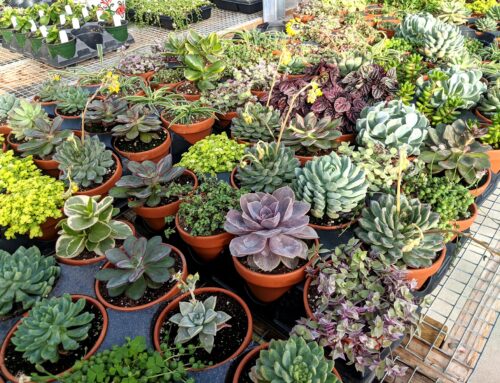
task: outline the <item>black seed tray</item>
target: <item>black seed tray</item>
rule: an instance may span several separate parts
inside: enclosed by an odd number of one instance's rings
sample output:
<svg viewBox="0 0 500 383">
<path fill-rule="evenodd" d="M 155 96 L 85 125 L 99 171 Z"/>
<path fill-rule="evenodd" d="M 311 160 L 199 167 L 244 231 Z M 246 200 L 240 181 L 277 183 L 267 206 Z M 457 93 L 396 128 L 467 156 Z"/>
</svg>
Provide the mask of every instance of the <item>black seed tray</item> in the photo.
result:
<svg viewBox="0 0 500 383">
<path fill-rule="evenodd" d="M 217 8 L 225 10 L 247 14 L 252 14 L 263 10 L 262 0 L 211 0 L 217 7 Z"/>
</svg>

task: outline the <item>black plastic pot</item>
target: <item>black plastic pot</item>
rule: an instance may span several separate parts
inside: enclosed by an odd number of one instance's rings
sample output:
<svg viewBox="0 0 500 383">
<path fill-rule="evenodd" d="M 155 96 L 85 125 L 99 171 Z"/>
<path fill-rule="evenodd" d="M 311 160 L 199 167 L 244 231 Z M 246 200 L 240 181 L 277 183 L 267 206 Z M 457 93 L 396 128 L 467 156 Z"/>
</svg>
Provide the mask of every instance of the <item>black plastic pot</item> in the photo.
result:
<svg viewBox="0 0 500 383">
<path fill-rule="evenodd" d="M 0 33 L 2 37 L 2 43 L 6 48 L 12 42 L 13 36 L 13 29 L 0 29 Z"/>
<path fill-rule="evenodd" d="M 263 7 L 262 0 L 211 0 L 217 7 L 217 8 L 230 11 L 238 12 L 246 14 L 250 14 L 262 11 Z"/>
<path fill-rule="evenodd" d="M 27 42 L 29 45 L 30 49 L 29 49 L 32 55 L 35 56 L 38 54 L 42 45 L 43 37 L 28 37 Z"/>
<path fill-rule="evenodd" d="M 117 40 L 117 41 L 124 42 L 128 39 L 128 21 L 122 19 L 121 26 L 104 26 L 105 30 Z"/>
<path fill-rule="evenodd" d="M 59 56 L 64 58 L 69 59 L 74 57 L 76 52 L 76 38 L 73 36 L 68 36 L 69 41 L 65 43 L 55 44 L 50 44 L 46 43 L 49 53 L 52 58 L 56 58 Z"/>
<path fill-rule="evenodd" d="M 198 11 L 194 11 L 186 17 L 185 23 L 188 24 L 195 23 L 200 21 L 209 19 L 211 17 L 212 7 L 210 6 L 201 6 Z M 174 20 L 168 16 L 160 16 L 160 26 L 165 29 L 174 30 L 176 29 L 174 25 Z"/>
<path fill-rule="evenodd" d="M 18 47 L 21 49 L 23 49 L 24 48 L 26 43 L 27 35 L 26 33 L 14 32 L 13 31 L 13 35 Z"/>
<path fill-rule="evenodd" d="M 80 40 L 92 49 L 96 50 L 97 49 L 97 45 L 102 45 L 103 43 L 103 37 L 102 33 L 96 32 L 88 32 L 84 33 L 81 33 L 77 36 L 79 40 Z"/>
</svg>

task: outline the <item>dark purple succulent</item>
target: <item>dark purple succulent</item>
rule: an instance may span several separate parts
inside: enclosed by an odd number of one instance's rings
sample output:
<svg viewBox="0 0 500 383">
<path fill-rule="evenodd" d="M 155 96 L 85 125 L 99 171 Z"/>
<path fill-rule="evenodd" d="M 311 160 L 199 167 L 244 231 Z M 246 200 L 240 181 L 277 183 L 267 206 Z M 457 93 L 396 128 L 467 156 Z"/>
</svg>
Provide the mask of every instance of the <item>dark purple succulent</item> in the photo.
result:
<svg viewBox="0 0 500 383">
<path fill-rule="evenodd" d="M 315 239 L 319 237 L 313 228 L 308 226 L 309 220 L 307 214 L 310 208 L 308 203 L 296 201 L 293 190 L 289 187 L 281 187 L 271 194 L 265 193 L 251 193 L 243 195 L 240 199 L 241 212 L 236 210 L 230 210 L 226 216 L 226 221 L 224 227 L 226 231 L 237 236 L 230 243 L 231 254 L 236 257 L 247 257 L 248 264 L 252 267 L 267 272 L 274 270 L 282 263 L 290 269 L 296 268 L 300 259 L 307 260 L 308 247 L 303 239 Z"/>
</svg>

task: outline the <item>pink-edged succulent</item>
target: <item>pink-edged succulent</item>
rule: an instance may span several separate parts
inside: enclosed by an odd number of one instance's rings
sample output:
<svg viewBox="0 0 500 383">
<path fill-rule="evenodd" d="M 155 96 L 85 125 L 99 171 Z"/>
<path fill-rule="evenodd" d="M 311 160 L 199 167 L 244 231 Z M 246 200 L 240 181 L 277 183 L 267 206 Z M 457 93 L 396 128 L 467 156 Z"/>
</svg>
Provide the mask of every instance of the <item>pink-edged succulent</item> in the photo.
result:
<svg viewBox="0 0 500 383">
<path fill-rule="evenodd" d="M 308 247 L 304 241 L 319 238 L 315 230 L 308 226 L 309 220 L 307 214 L 310 209 L 310 204 L 304 202 L 296 201 L 293 190 L 289 187 L 282 187 L 270 194 L 261 192 L 245 194 L 240 199 L 241 212 L 233 209 L 227 213 L 224 227 L 226 231 L 237 236 L 230 242 L 230 253 L 236 257 L 247 257 L 248 264 L 252 267 L 267 272 L 274 270 L 282 263 L 289 269 L 296 268 L 300 259 L 307 259 Z"/>
</svg>

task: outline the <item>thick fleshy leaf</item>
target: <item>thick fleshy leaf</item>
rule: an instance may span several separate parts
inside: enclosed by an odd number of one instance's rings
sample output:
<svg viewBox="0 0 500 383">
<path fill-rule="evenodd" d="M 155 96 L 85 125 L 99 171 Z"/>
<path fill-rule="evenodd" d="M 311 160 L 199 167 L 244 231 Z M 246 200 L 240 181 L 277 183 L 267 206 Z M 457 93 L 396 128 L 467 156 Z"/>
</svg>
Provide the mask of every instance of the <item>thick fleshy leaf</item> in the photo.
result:
<svg viewBox="0 0 500 383">
<path fill-rule="evenodd" d="M 230 251 L 233 256 L 240 257 L 247 255 L 256 254 L 262 252 L 265 248 L 267 243 L 267 239 L 255 234 L 249 234 L 243 236 L 232 239 L 230 243 Z"/>
</svg>

